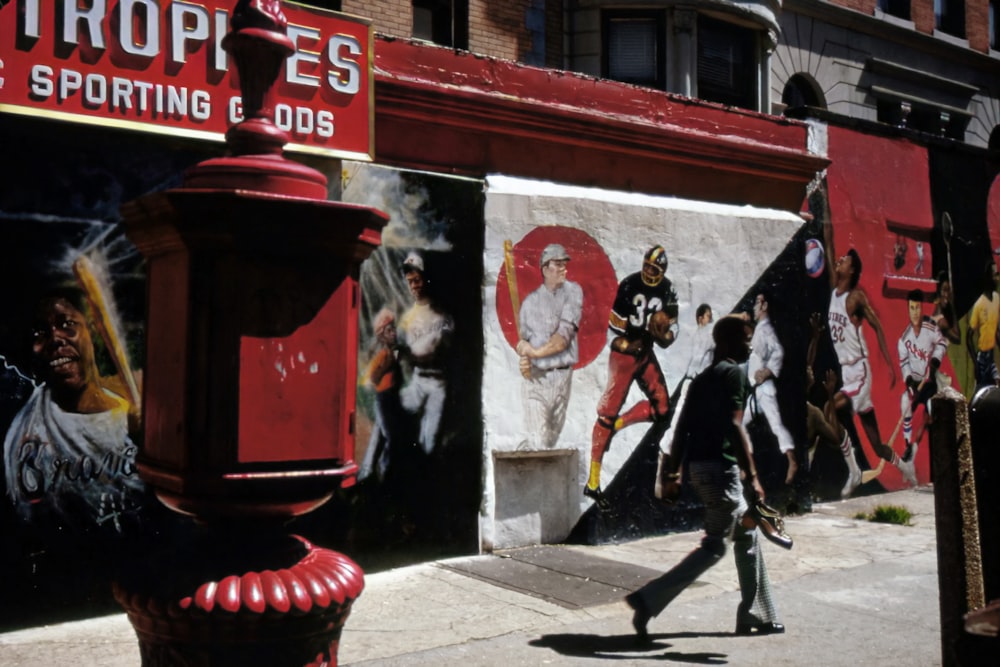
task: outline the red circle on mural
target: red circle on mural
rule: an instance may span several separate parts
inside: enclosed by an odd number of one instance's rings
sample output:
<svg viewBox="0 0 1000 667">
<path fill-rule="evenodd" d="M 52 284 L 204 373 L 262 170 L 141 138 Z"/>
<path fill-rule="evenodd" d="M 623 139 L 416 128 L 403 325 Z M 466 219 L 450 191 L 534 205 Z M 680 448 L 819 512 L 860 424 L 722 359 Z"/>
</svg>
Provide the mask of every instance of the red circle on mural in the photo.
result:
<svg viewBox="0 0 1000 667">
<path fill-rule="evenodd" d="M 562 244 L 571 258 L 567 268 L 567 279 L 580 285 L 583 292 L 583 307 L 578 337 L 579 359 L 574 368 L 584 367 L 596 358 L 607 340 L 608 317 L 617 289 L 618 281 L 613 266 L 603 249 L 590 235 L 578 229 L 560 226 L 536 227 L 512 247 L 519 304 L 542 283 L 539 261 L 543 249 L 550 243 Z M 519 335 L 514 322 L 512 300 L 505 265 L 501 265 L 497 279 L 496 309 L 503 335 L 512 348 L 516 347 Z"/>
</svg>

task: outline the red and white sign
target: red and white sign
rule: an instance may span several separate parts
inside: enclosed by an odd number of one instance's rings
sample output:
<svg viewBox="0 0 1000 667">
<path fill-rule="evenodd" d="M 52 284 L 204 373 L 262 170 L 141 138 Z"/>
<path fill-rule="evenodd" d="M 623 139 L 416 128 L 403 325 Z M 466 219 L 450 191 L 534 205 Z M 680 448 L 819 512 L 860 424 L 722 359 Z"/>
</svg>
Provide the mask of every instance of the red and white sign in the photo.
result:
<svg viewBox="0 0 1000 667">
<path fill-rule="evenodd" d="M 91 0 L 87 1 L 17 0 L 0 4 L 0 113 L 16 113 L 222 142 L 227 128 L 242 119 L 242 108 L 235 67 L 221 45 L 235 0 Z M 296 51 L 287 59 L 276 85 L 275 123 L 291 135 L 287 150 L 369 161 L 373 157 L 372 86 L 373 39 L 370 21 L 286 2 L 282 6 Z"/>
</svg>

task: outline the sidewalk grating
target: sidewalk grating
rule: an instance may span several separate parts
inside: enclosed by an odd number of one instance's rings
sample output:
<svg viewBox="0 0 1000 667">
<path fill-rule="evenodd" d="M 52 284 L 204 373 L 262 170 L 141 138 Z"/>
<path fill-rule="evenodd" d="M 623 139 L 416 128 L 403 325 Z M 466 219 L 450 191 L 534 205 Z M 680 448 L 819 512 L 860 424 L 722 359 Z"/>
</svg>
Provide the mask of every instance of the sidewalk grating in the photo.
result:
<svg viewBox="0 0 1000 667">
<path fill-rule="evenodd" d="M 566 608 L 575 609 L 600 605 L 614 602 L 651 579 L 661 575 L 659 571 L 618 561 L 589 555 L 573 549 L 550 545 L 542 545 L 495 552 L 493 556 L 480 556 L 462 560 L 452 560 L 439 566 L 498 586 L 540 598 Z"/>
</svg>

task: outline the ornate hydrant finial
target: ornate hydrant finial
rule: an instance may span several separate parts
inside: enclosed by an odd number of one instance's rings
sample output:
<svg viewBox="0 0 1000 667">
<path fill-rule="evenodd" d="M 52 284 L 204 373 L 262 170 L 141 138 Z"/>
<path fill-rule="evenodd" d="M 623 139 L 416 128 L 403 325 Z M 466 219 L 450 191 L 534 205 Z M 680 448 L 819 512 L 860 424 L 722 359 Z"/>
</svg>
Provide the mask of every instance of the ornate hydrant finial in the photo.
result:
<svg viewBox="0 0 1000 667">
<path fill-rule="evenodd" d="M 281 9 L 280 0 L 238 0 L 230 22 L 231 30 L 222 41 L 222 46 L 233 58 L 238 72 L 242 98 L 244 119 L 227 132 L 226 137 L 232 153 L 237 156 L 257 154 L 280 153 L 289 136 L 274 124 L 273 89 L 284 62 L 294 50 L 294 44 L 287 34 L 287 20 Z"/>
<path fill-rule="evenodd" d="M 327 199 L 327 178 L 317 170 L 284 158 L 283 148 L 291 136 L 275 124 L 275 84 L 285 61 L 295 50 L 294 44 L 287 34 L 287 20 L 282 11 L 279 0 L 238 0 L 230 24 L 231 31 L 222 39 L 222 46 L 233 58 L 239 76 L 244 118 L 225 133 L 230 156 L 203 161 L 185 173 L 185 186 L 189 188 L 219 188 L 244 189 L 317 199 Z"/>
</svg>

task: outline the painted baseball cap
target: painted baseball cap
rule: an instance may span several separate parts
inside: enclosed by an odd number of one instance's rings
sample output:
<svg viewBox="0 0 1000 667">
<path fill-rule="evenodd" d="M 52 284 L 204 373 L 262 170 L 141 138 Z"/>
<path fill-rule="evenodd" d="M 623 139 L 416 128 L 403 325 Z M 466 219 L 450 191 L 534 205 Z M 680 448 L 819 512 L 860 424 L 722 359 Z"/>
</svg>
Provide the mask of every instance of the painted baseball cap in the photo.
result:
<svg viewBox="0 0 1000 667">
<path fill-rule="evenodd" d="M 540 266 L 544 267 L 547 262 L 553 260 L 570 260 L 570 258 L 564 247 L 560 244 L 553 243 L 546 246 L 541 253 L 540 262 Z"/>
<path fill-rule="evenodd" d="M 402 269 L 404 273 L 410 271 L 415 270 L 423 273 L 425 270 L 423 258 L 417 252 L 411 251 L 406 257 L 402 265 Z"/>
</svg>

